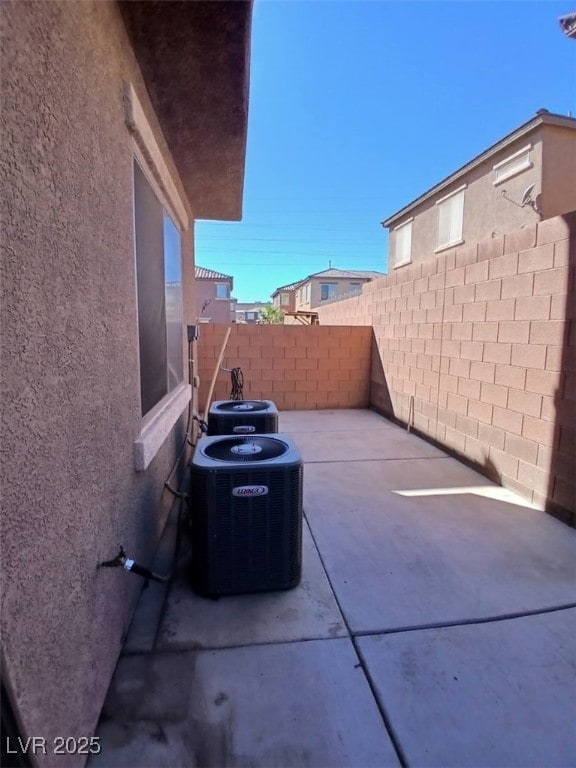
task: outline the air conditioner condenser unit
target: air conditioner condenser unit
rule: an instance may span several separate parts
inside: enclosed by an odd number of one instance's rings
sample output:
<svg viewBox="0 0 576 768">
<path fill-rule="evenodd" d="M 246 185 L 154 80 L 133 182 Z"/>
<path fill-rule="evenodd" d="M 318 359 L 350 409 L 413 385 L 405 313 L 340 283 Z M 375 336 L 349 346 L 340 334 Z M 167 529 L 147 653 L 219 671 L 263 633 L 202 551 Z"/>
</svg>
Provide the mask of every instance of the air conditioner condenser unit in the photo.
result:
<svg viewBox="0 0 576 768">
<path fill-rule="evenodd" d="M 210 596 L 288 589 L 297 586 L 301 577 L 302 555 L 302 497 L 303 465 L 301 457 L 292 439 L 286 434 L 247 436 L 208 436 L 199 441 L 191 463 L 190 528 L 192 539 L 192 585 L 197 592 Z"/>
<path fill-rule="evenodd" d="M 211 405 L 208 415 L 208 435 L 249 434 L 269 434 L 278 432 L 278 411 L 274 402 L 267 400 L 241 400 L 239 401 L 216 401 Z"/>
</svg>

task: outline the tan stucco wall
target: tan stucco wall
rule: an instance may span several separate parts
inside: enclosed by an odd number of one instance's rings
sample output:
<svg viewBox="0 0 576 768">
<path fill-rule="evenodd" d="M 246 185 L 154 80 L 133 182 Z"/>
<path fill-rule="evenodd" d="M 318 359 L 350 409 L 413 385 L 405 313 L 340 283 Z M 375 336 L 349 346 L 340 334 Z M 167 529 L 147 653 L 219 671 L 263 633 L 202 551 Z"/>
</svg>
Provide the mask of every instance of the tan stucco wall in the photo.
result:
<svg viewBox="0 0 576 768">
<path fill-rule="evenodd" d="M 576 210 L 576 131 L 557 126 L 549 126 L 543 150 L 543 193 L 541 203 L 542 212 L 545 218 L 561 215 Z"/>
<path fill-rule="evenodd" d="M 198 313 L 203 323 L 208 319 L 212 322 L 223 323 L 228 323 L 232 320 L 231 299 L 216 299 L 216 283 L 226 283 L 229 287 L 230 293 L 230 281 L 222 280 L 215 281 L 209 280 L 197 279 L 195 283 Z M 206 301 L 210 302 L 201 314 L 202 307 Z"/>
<path fill-rule="evenodd" d="M 272 301 L 272 305 L 277 308 L 281 309 L 284 311 L 295 311 L 295 301 L 296 291 L 291 290 L 289 291 L 283 291 L 275 295 Z M 288 295 L 288 303 L 284 304 L 282 302 L 282 295 Z"/>
<path fill-rule="evenodd" d="M 359 283 L 363 284 L 368 281 L 364 278 L 357 278 L 328 277 L 324 278 L 314 278 L 309 281 L 311 285 L 310 292 L 310 302 L 300 300 L 300 288 L 296 292 L 295 307 L 296 311 L 304 311 L 313 310 L 320 305 L 324 304 L 320 297 L 321 295 L 321 284 L 328 283 L 332 283 L 337 285 L 335 294 L 335 298 L 344 295 L 348 296 L 352 290 L 353 283 Z M 306 295 L 304 286 L 303 296 Z"/>
<path fill-rule="evenodd" d="M 4 192 L 2 287 L 2 445 L 2 663 L 24 736 L 80 736 L 93 732 L 142 581 L 120 570 L 96 570 L 97 563 L 115 556 L 121 542 L 130 556 L 149 564 L 172 500 L 162 489 L 184 437 L 184 415 L 145 473 L 134 471 L 133 442 L 140 430 L 137 318 L 133 232 L 132 139 L 123 121 L 122 79 L 132 81 L 178 187 L 182 189 L 154 117 L 115 2 L 3 3 L 1 180 Z M 193 258 L 184 258 L 185 320 L 193 322 Z M 41 765 L 63 765 L 53 754 L 36 757 Z M 183 236 L 183 253 L 192 254 L 191 231 Z M 67 758 L 66 765 L 80 765 L 85 757 Z"/>
<path fill-rule="evenodd" d="M 519 203 L 523 193 L 530 184 L 535 183 L 534 196 L 542 191 L 542 136 L 544 130 L 549 130 L 549 126 L 542 126 L 528 135 L 520 138 L 411 211 L 403 218 L 394 223 L 389 232 L 389 272 L 394 271 L 395 228 L 414 216 L 412 227 L 412 264 L 435 258 L 435 250 L 437 246 L 437 201 L 466 184 L 463 220 L 463 244 L 470 244 L 489 237 L 498 237 L 525 226 L 534 225 L 538 220 L 538 215 L 528 206 L 522 208 L 503 198 L 501 193 L 504 188 L 508 197 Z M 495 186 L 493 166 L 529 144 L 533 144 L 530 158 L 534 166 Z"/>
</svg>

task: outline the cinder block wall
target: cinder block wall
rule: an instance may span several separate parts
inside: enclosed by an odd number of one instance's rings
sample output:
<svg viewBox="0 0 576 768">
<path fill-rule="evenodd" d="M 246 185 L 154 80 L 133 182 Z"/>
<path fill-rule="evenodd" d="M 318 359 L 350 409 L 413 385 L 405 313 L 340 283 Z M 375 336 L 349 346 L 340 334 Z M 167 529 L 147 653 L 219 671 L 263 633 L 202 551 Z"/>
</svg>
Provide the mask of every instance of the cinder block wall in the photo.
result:
<svg viewBox="0 0 576 768">
<path fill-rule="evenodd" d="M 207 324 L 201 326 L 198 347 L 198 359 L 200 380 L 199 401 L 200 412 L 204 410 L 209 386 L 227 328 L 232 328 L 223 363 L 226 368 L 241 367 L 244 377 L 244 398 L 273 400 L 280 410 L 300 409 L 355 408 L 369 407 L 370 399 L 370 384 L 371 328 L 357 327 L 327 326 L 239 325 Z M 230 395 L 230 374 L 220 370 L 212 400 L 227 400 Z"/>
<path fill-rule="evenodd" d="M 576 329 L 575 325 L 576 213 L 515 231 L 506 236 L 445 252 L 424 262 L 399 269 L 383 279 L 365 285 L 361 296 L 318 308 L 321 324 L 373 325 L 374 341 L 371 375 L 371 404 L 406 423 L 410 420 L 419 431 L 482 466 L 489 475 L 551 510 L 575 512 Z"/>
</svg>

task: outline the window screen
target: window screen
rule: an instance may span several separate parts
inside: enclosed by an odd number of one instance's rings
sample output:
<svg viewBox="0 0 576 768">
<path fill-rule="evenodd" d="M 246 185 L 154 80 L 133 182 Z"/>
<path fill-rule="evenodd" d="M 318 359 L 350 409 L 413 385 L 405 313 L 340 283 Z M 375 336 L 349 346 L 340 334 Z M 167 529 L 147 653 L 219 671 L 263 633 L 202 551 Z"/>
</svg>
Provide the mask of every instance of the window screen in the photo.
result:
<svg viewBox="0 0 576 768">
<path fill-rule="evenodd" d="M 336 291 L 336 284 L 324 283 L 320 283 L 320 300 L 326 300 L 331 298 L 335 295 Z"/>
<path fill-rule="evenodd" d="M 465 190 L 463 189 L 446 198 L 437 204 L 438 212 L 438 239 L 437 243 L 439 247 L 460 241 L 462 237 L 464 194 Z"/>
<path fill-rule="evenodd" d="M 394 262 L 395 266 L 400 266 L 409 263 L 411 259 L 411 245 L 412 223 L 411 221 L 396 228 L 395 233 L 395 257 Z"/>
<path fill-rule="evenodd" d="M 134 206 L 137 285 L 141 404 L 143 416 L 153 408 L 167 393 L 183 380 L 182 344 L 182 302 L 180 233 L 163 208 L 138 164 L 134 161 Z"/>
</svg>

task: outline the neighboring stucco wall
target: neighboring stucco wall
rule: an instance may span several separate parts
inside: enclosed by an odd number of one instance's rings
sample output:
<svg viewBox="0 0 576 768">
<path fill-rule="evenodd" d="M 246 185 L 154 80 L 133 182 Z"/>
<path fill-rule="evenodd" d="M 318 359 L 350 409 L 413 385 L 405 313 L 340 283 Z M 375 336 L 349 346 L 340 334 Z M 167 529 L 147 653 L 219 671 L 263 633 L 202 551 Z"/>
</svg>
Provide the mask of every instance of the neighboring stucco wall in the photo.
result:
<svg viewBox="0 0 576 768">
<path fill-rule="evenodd" d="M 362 296 L 318 308 L 321 325 L 372 325 L 375 339 L 371 373 L 371 404 L 407 423 L 413 403 L 414 426 L 422 433 L 482 466 L 488 474 L 544 507 L 574 514 L 576 505 L 576 425 L 576 311 L 575 300 L 576 244 L 576 212 L 469 246 L 446 252 L 366 285 Z"/>
<path fill-rule="evenodd" d="M 305 301 L 306 293 L 306 284 L 296 291 L 295 307 L 296 311 L 305 311 L 314 310 L 320 305 L 325 304 L 321 299 L 321 284 L 328 283 L 337 285 L 334 297 L 347 296 L 352 292 L 354 283 L 358 283 L 363 284 L 369 281 L 365 278 L 355 278 L 327 277 L 325 278 L 314 278 L 309 281 L 310 287 L 310 301 Z"/>
<path fill-rule="evenodd" d="M 541 203 L 542 212 L 545 218 L 566 214 L 576 209 L 576 131 L 558 126 L 548 126 L 548 131 L 543 149 L 543 193 Z"/>
<path fill-rule="evenodd" d="M 229 323 L 231 319 L 231 298 L 223 299 L 216 298 L 216 283 L 227 283 L 229 295 L 231 291 L 231 285 L 230 281 L 222 280 L 214 280 L 196 279 L 195 283 L 198 312 L 200 316 L 200 320 L 204 322 L 208 319 L 212 322 L 221 323 Z M 200 314 L 206 301 L 210 303 L 206 305 L 205 310 Z"/>
<path fill-rule="evenodd" d="M 283 291 L 275 295 L 272 301 L 273 306 L 280 309 L 284 311 L 295 311 L 295 297 L 296 293 L 294 289 L 289 291 Z M 282 302 L 282 296 L 287 294 L 288 298 L 288 302 L 284 304 Z"/>
<path fill-rule="evenodd" d="M 370 362 L 372 334 L 370 328 L 267 325 L 238 325 L 232 327 L 224 358 L 224 368 L 241 367 L 244 377 L 244 397 L 248 399 L 272 399 L 280 410 L 368 407 L 369 401 Z M 200 410 L 204 409 L 208 390 L 227 327 L 223 325 L 206 325 L 201 328 L 198 349 L 200 383 L 199 400 Z M 227 400 L 230 396 L 230 374 L 220 371 L 212 400 Z"/>
<path fill-rule="evenodd" d="M 172 500 L 162 489 L 184 437 L 184 415 L 146 472 L 134 472 L 133 443 L 140 430 L 137 317 L 133 231 L 132 139 L 124 123 L 122 79 L 132 81 L 152 126 L 157 126 L 115 2 L 3 2 L 1 179 L 3 187 L 2 342 L 3 399 L 2 530 L 2 663 L 24 736 L 76 736 L 92 734 L 143 581 L 118 569 L 97 570 L 97 564 L 116 555 L 121 542 L 133 558 L 149 563 Z M 183 259 L 186 321 L 193 322 L 193 259 Z M 177 185 L 181 188 L 161 134 L 155 135 Z M 37 756 L 41 765 L 63 765 L 62 758 Z M 191 231 L 183 235 L 183 252 L 192 254 Z M 81 765 L 86 757 L 67 757 L 66 765 Z"/>
<path fill-rule="evenodd" d="M 395 229 L 413 216 L 412 231 L 412 264 L 436 259 L 438 215 L 436 202 L 466 184 L 463 218 L 463 235 L 464 245 L 476 242 L 490 236 L 501 236 L 521 227 L 535 224 L 538 220 L 537 214 L 529 207 L 522 208 L 501 196 L 504 188 L 508 197 L 517 202 L 521 200 L 523 193 L 530 184 L 535 183 L 535 197 L 541 190 L 542 150 L 542 126 L 529 136 L 521 138 L 496 154 L 411 211 L 391 226 L 389 233 L 389 272 L 394 271 L 394 260 L 396 236 Z M 495 186 L 493 166 L 529 144 L 533 144 L 530 156 L 534 166 Z M 406 269 L 406 265 L 397 268 L 401 271 Z"/>
</svg>

